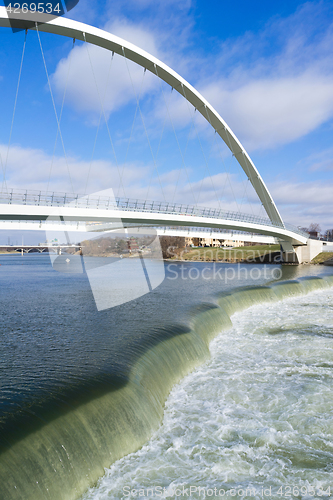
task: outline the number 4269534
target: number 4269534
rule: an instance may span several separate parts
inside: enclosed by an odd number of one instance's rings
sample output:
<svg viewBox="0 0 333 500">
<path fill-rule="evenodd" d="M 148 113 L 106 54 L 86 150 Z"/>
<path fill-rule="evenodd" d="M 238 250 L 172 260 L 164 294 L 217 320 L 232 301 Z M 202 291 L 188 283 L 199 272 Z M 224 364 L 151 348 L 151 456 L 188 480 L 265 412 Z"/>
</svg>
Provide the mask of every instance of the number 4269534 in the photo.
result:
<svg viewBox="0 0 333 500">
<path fill-rule="evenodd" d="M 277 490 L 277 494 L 283 497 L 292 497 L 292 496 L 296 497 L 300 495 L 317 496 L 317 497 L 321 496 L 326 497 L 331 496 L 330 486 L 326 489 L 319 487 L 315 488 L 311 486 L 294 487 L 288 486 L 282 486 Z"/>
<path fill-rule="evenodd" d="M 10 2 L 6 8 L 7 12 L 17 14 L 30 12 L 34 13 L 34 12 L 50 14 L 56 14 L 60 15 L 62 12 L 62 10 L 59 3 L 54 6 L 50 3 L 23 3 L 22 5 L 18 3 L 14 3 L 13 6 Z"/>
</svg>

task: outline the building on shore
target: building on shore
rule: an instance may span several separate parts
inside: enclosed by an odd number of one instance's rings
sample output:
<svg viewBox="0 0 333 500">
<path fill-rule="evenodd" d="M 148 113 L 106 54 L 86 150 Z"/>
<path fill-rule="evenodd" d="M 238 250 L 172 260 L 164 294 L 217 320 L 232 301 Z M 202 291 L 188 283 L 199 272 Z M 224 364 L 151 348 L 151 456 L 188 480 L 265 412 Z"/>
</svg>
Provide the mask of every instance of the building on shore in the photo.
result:
<svg viewBox="0 0 333 500">
<path fill-rule="evenodd" d="M 230 240 L 211 238 L 185 237 L 185 246 L 204 247 L 239 247 L 244 246 L 244 241 L 240 240 Z"/>
</svg>

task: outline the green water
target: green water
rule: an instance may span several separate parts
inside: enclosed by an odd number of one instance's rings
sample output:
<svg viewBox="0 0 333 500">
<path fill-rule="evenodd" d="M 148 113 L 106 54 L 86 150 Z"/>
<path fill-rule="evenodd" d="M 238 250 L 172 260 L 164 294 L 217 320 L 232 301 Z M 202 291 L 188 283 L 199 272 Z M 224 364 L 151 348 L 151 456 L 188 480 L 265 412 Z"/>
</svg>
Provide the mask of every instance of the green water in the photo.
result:
<svg viewBox="0 0 333 500">
<path fill-rule="evenodd" d="M 49 288 L 53 276 L 41 273 L 36 277 L 35 271 L 20 274 L 17 289 L 9 290 L 7 300 L 18 297 L 18 288 L 22 294 L 22 282 L 34 283 L 39 302 L 32 317 L 31 307 L 34 303 L 31 296 L 25 296 L 22 303 L 15 303 L 18 317 L 2 314 L 8 325 L 4 346 L 5 350 L 14 338 L 22 365 L 7 351 L 4 360 L 15 375 L 16 385 L 7 385 L 10 397 L 4 398 L 4 411 L 2 419 L 2 449 L 0 460 L 1 499 L 77 499 L 103 475 L 105 468 L 122 457 L 139 449 L 159 427 L 163 418 L 165 400 L 175 384 L 210 357 L 209 342 L 222 331 L 231 331 L 232 323 L 230 316 L 255 304 L 267 303 L 275 305 L 285 297 L 298 297 L 318 289 L 329 289 L 333 282 L 333 276 L 267 286 L 253 284 L 245 289 L 243 276 L 231 284 L 184 279 L 166 282 L 147 297 L 148 307 L 143 300 L 134 301 L 121 308 L 98 315 L 91 305 L 82 307 L 82 294 L 88 296 L 89 292 L 81 277 L 73 283 L 66 277 L 54 282 L 56 289 Z M 273 281 L 269 266 L 260 266 L 265 273 L 256 283 Z M 21 319 L 33 318 L 34 331 L 27 334 Z M 15 325 L 15 335 L 11 336 L 7 331 Z M 56 303 L 56 315 L 52 316 L 50 312 Z M 234 289 L 235 284 L 242 285 L 241 289 Z M 189 263 L 186 270 L 196 267 Z M 27 364 L 35 360 L 28 371 Z M 45 342 L 52 348 L 45 349 Z"/>
</svg>

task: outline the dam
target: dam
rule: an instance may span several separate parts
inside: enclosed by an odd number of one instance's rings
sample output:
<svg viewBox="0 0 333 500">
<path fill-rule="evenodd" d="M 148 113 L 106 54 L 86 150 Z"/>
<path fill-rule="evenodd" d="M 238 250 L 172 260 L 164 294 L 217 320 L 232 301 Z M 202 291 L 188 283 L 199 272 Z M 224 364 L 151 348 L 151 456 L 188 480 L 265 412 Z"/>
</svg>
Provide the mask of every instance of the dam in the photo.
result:
<svg viewBox="0 0 333 500">
<path fill-rule="evenodd" d="M 320 423 L 330 418 L 328 400 L 332 362 L 332 267 L 324 275 L 320 266 L 283 267 L 281 279 L 276 281 L 273 266 L 243 264 L 238 280 L 228 285 L 221 279 L 202 279 L 202 266 L 213 266 L 213 263 L 181 263 L 199 272 L 187 274 L 188 279 L 174 279 L 166 263 L 166 281 L 149 294 L 115 308 L 97 313 L 85 275 L 57 274 L 49 264 L 49 257 L 43 255 L 1 256 L 2 296 L 4 307 L 2 312 L 1 441 L 0 471 L 2 486 L 1 499 L 56 499 L 103 498 L 110 493 L 115 498 L 123 498 L 126 492 L 134 489 L 186 483 L 193 486 L 221 484 L 226 491 L 242 481 L 256 486 L 267 485 L 267 477 L 257 465 L 267 452 L 275 464 L 290 463 L 304 483 L 304 471 L 312 468 L 323 475 L 321 486 L 325 486 L 325 473 L 329 474 L 331 452 L 327 443 L 329 424 Z M 125 484 L 131 471 L 138 471 L 140 462 L 147 479 L 140 484 L 140 473 Z M 293 432 L 298 417 L 303 424 L 302 439 L 299 444 Z M 281 417 L 283 402 L 290 391 L 290 412 Z M 273 487 L 284 485 L 279 469 L 276 465 Z M 282 452 L 277 444 L 283 435 L 291 444 Z M 256 268 L 255 277 L 249 287 L 248 274 L 251 268 Z M 300 460 L 307 446 L 312 450 L 309 459 Z M 256 461 L 243 458 L 257 453 Z M 208 481 L 208 470 L 214 472 L 212 481 Z M 280 373 L 282 386 L 275 388 Z M 8 304 L 16 314 L 7 314 Z M 230 465 L 235 459 L 238 465 L 230 469 Z M 192 475 L 185 475 L 196 464 Z M 184 384 L 173 388 L 185 377 Z M 312 429 L 317 430 L 310 443 Z M 219 264 L 226 272 L 227 264 Z M 319 386 L 320 396 L 314 396 Z"/>
</svg>

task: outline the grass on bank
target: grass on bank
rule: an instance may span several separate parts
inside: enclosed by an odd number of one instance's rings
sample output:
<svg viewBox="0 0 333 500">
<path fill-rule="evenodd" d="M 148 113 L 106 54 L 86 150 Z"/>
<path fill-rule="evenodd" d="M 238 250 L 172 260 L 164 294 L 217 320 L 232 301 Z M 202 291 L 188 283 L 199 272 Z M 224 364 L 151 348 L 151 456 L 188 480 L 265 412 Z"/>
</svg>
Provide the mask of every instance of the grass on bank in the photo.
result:
<svg viewBox="0 0 333 500">
<path fill-rule="evenodd" d="M 197 247 L 193 248 L 180 249 L 174 252 L 174 254 L 171 258 L 176 260 L 195 261 L 210 261 L 233 262 L 253 262 L 267 255 L 280 250 L 280 245 L 276 244 L 277 245 L 262 245 L 228 248 Z"/>
<path fill-rule="evenodd" d="M 311 262 L 313 264 L 322 264 L 326 261 L 332 259 L 333 259 L 333 252 L 322 252 L 316 256 Z"/>
</svg>

